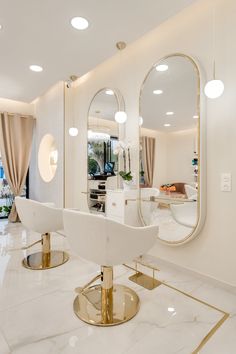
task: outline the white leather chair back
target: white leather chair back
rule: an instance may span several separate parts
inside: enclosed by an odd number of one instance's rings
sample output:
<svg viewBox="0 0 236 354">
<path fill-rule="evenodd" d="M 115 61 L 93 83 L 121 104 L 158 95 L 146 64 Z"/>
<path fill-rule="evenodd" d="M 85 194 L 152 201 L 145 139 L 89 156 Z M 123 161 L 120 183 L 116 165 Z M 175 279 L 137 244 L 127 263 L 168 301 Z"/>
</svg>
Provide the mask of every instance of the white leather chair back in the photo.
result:
<svg viewBox="0 0 236 354">
<path fill-rule="evenodd" d="M 24 226 L 29 229 L 42 234 L 48 232 L 57 231 L 63 229 L 63 220 L 62 209 L 55 208 L 52 203 L 42 203 L 32 200 L 19 197 L 16 197 L 15 200 L 16 207 L 21 221 Z"/>
<path fill-rule="evenodd" d="M 140 227 L 141 228 L 124 225 L 107 218 L 91 214 L 65 209 L 63 213 L 64 226 L 65 232 L 73 250 L 81 257 L 103 266 L 111 266 L 125 263 L 131 261 L 136 257 L 145 253 L 153 246 L 157 238 L 158 230 L 158 226 Z"/>
</svg>

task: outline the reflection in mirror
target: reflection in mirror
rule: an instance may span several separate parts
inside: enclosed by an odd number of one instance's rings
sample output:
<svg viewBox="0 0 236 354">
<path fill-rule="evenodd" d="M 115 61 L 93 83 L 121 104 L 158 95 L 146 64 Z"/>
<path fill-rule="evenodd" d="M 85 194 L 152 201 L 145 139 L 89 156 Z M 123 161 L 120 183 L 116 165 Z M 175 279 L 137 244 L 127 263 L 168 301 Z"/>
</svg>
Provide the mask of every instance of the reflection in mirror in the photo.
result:
<svg viewBox="0 0 236 354">
<path fill-rule="evenodd" d="M 88 116 L 88 204 L 90 212 L 97 213 L 105 213 L 106 209 L 106 188 L 113 189 L 117 188 L 118 157 L 114 152 L 117 146 L 119 138 L 119 125 L 114 121 L 115 114 L 119 109 L 118 95 L 113 89 L 103 89 L 98 92 L 93 99 L 90 105 Z"/>
<path fill-rule="evenodd" d="M 190 239 L 198 223 L 199 183 L 198 173 L 199 153 L 199 126 L 200 122 L 199 109 L 199 73 L 196 65 L 191 58 L 183 55 L 172 55 L 162 60 L 152 68 L 145 80 L 140 94 L 140 191 L 141 195 L 140 208 L 141 217 L 145 225 L 154 224 L 159 224 L 159 238 L 167 243 L 178 244 Z"/>
</svg>

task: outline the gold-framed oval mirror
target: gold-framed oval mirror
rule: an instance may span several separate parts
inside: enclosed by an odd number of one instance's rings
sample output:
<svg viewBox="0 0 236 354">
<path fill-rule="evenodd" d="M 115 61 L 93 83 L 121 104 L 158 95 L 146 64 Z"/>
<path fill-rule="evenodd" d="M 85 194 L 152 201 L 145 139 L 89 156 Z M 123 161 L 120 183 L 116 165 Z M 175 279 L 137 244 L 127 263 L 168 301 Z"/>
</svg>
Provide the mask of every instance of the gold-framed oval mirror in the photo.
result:
<svg viewBox="0 0 236 354">
<path fill-rule="evenodd" d="M 88 175 L 87 191 L 88 199 L 87 197 L 89 211 L 92 213 L 101 214 L 105 215 L 106 209 L 106 189 L 117 189 L 119 185 L 118 170 L 119 172 L 119 156 L 115 152 L 119 140 L 124 140 L 124 133 L 125 129 L 124 124 L 118 124 L 115 120 L 115 114 L 119 111 L 124 111 L 124 101 L 122 95 L 118 90 L 109 88 L 103 88 L 96 93 L 91 101 L 88 112 L 87 141 L 88 150 L 87 148 L 88 163 L 87 167 Z"/>
<path fill-rule="evenodd" d="M 202 148 L 203 144 L 202 127 L 202 118 L 200 114 L 200 74 L 198 66 L 192 58 L 186 55 L 177 53 L 164 57 L 154 65 L 148 73 L 143 83 L 140 94 L 140 115 L 139 119 L 140 129 L 140 195 L 139 208 L 141 220 L 144 225 L 157 224 L 159 228 L 158 239 L 168 245 L 180 245 L 192 239 L 199 231 L 204 219 L 201 207 L 203 203 L 202 191 L 204 182 L 200 175 L 202 171 Z"/>
</svg>

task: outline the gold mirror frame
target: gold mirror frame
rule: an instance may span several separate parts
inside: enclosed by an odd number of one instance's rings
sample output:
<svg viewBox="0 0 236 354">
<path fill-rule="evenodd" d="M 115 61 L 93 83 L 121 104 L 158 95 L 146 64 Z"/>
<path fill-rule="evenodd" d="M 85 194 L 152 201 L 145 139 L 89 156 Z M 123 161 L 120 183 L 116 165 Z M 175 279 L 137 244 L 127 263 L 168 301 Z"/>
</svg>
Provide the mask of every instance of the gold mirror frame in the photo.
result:
<svg viewBox="0 0 236 354">
<path fill-rule="evenodd" d="M 96 96 L 103 92 L 107 90 L 111 90 L 114 92 L 114 96 L 116 100 L 117 104 L 117 111 L 125 111 L 125 104 L 124 99 L 122 95 L 118 89 L 116 89 L 109 87 L 104 87 L 100 89 L 93 95 L 88 108 L 87 117 L 87 133 L 89 129 L 89 115 L 91 107 Z M 120 124 L 114 120 L 116 123 L 118 128 L 118 132 L 119 140 L 124 140 L 125 138 L 125 123 L 121 124 Z M 87 195 L 87 204 L 89 210 L 89 190 L 88 177 L 87 180 L 87 192 L 85 192 Z M 87 137 L 87 157 L 88 155 L 88 135 Z M 87 172 L 88 170 L 88 158 L 87 160 Z"/>
<path fill-rule="evenodd" d="M 158 236 L 158 240 L 165 245 L 176 246 L 182 245 L 187 242 L 193 239 L 200 231 L 204 223 L 205 219 L 205 209 L 206 205 L 205 198 L 205 192 L 206 182 L 205 184 L 206 175 L 203 175 L 203 169 L 205 171 L 205 119 L 203 119 L 202 104 L 204 99 L 201 93 L 201 78 L 199 65 L 196 62 L 191 56 L 181 53 L 175 53 L 163 57 L 157 62 L 153 65 L 146 75 L 141 87 L 140 91 L 139 100 L 139 116 L 141 116 L 141 98 L 147 78 L 148 78 L 151 72 L 157 65 L 161 64 L 164 60 L 175 57 L 181 57 L 191 62 L 195 71 L 197 80 L 197 113 L 199 117 L 198 122 L 198 139 L 197 143 L 198 147 L 198 176 L 197 180 L 198 184 L 198 189 L 197 222 L 195 227 L 191 233 L 180 241 L 169 241 L 162 239 Z M 142 213 L 141 203 L 142 201 L 142 197 L 141 192 L 142 190 L 139 185 L 139 204 L 138 202 L 139 215 L 143 226 L 146 226 Z M 141 137 L 141 126 L 139 129 L 139 137 Z M 139 165 L 139 177 L 140 175 L 140 163 Z M 141 157 L 139 151 L 139 162 Z"/>
</svg>

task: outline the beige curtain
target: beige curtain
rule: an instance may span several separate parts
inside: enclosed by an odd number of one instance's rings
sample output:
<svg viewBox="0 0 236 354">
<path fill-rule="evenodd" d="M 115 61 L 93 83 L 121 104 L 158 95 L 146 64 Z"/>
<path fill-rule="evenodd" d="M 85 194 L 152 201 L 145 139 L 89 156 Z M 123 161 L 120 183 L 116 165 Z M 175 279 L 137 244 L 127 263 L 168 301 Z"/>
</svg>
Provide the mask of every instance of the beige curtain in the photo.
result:
<svg viewBox="0 0 236 354">
<path fill-rule="evenodd" d="M 141 138 L 142 152 L 142 162 L 144 173 L 145 185 L 148 187 L 152 187 L 153 185 L 154 166 L 155 160 L 155 138 L 144 136 Z"/>
<path fill-rule="evenodd" d="M 34 120 L 32 116 L 23 116 L 15 114 L 10 114 L 5 112 L 0 114 L 0 148 L 3 166 L 7 181 L 15 197 L 21 195 L 24 186 L 29 165 L 32 141 L 33 134 Z M 12 222 L 20 221 L 19 220 L 16 209 L 14 202 L 8 218 Z"/>
</svg>

